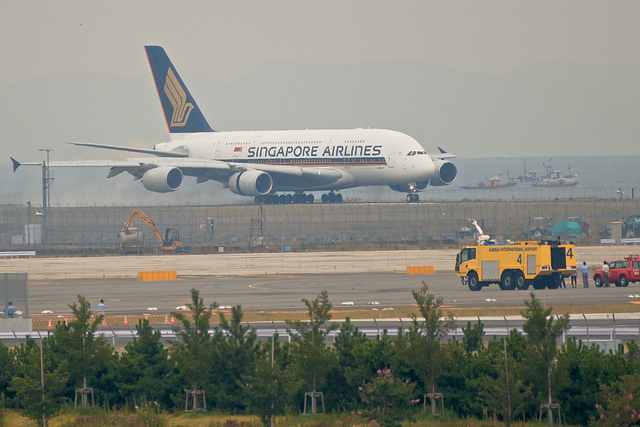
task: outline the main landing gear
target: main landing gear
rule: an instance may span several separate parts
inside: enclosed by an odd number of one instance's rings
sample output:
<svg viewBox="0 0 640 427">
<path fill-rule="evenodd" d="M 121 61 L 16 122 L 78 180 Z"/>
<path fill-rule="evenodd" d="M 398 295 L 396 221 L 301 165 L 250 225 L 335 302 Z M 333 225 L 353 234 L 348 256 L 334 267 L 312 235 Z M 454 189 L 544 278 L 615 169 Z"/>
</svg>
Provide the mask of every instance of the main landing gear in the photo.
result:
<svg viewBox="0 0 640 427">
<path fill-rule="evenodd" d="M 292 194 L 283 194 L 279 195 L 275 194 L 270 194 L 262 196 L 255 196 L 255 204 L 310 204 L 314 203 L 315 199 L 312 194 L 298 193 Z"/>
<path fill-rule="evenodd" d="M 341 194 L 337 194 L 332 191 L 329 193 L 321 195 L 321 199 L 322 203 L 342 203 L 343 199 Z"/>
<path fill-rule="evenodd" d="M 418 203 L 419 201 L 419 194 L 415 193 L 409 193 L 406 197 L 407 204 L 408 203 Z"/>
</svg>

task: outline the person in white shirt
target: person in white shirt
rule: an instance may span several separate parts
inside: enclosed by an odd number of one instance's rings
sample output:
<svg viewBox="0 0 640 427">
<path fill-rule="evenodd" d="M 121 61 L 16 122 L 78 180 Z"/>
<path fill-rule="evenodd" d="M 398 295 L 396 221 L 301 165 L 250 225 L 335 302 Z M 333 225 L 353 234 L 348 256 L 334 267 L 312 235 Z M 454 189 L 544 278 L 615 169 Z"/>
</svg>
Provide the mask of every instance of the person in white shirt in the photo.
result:
<svg viewBox="0 0 640 427">
<path fill-rule="evenodd" d="M 610 271 L 607 261 L 604 261 L 603 268 L 602 266 L 603 276 L 603 286 L 606 287 L 610 287 L 609 279 L 609 275 Z"/>
</svg>

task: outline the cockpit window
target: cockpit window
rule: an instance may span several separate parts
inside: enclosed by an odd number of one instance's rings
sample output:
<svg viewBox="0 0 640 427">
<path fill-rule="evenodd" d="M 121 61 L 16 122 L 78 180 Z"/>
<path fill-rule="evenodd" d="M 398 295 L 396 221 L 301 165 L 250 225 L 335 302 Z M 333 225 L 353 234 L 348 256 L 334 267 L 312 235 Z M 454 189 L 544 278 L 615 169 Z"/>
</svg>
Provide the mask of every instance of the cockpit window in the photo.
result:
<svg viewBox="0 0 640 427">
<path fill-rule="evenodd" d="M 476 248 L 466 248 L 461 251 L 460 255 L 460 263 L 465 262 L 471 260 L 476 259 Z"/>
<path fill-rule="evenodd" d="M 408 156 L 412 156 L 416 155 L 416 151 L 410 151 L 408 154 Z"/>
</svg>

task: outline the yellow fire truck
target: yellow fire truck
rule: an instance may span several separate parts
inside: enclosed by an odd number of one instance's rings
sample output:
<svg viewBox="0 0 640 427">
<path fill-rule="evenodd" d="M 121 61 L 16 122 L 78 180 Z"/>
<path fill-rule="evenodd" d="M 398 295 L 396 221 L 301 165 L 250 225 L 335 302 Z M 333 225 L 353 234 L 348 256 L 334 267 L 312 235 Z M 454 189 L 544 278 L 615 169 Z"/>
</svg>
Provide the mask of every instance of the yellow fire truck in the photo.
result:
<svg viewBox="0 0 640 427">
<path fill-rule="evenodd" d="M 478 291 L 492 283 L 498 283 L 501 290 L 527 290 L 531 285 L 535 289 L 557 289 L 561 284 L 563 276 L 568 277 L 576 270 L 575 249 L 574 244 L 562 244 L 558 241 L 533 241 L 511 242 L 501 244 L 490 241 L 477 239 L 479 244 L 465 247 L 457 254 L 455 269 L 457 275 L 462 278 L 462 284 L 468 286 L 471 291 Z"/>
</svg>

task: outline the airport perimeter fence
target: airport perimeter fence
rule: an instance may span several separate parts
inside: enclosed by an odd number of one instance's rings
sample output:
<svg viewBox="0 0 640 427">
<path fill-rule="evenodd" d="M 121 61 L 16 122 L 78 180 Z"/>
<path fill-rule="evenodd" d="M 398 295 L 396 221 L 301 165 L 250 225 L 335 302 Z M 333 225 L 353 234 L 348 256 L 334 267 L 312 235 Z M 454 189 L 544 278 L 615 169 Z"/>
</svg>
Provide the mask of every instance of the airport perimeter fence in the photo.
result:
<svg viewBox="0 0 640 427">
<path fill-rule="evenodd" d="M 640 340 L 640 315 L 636 313 L 601 313 L 597 314 L 570 314 L 570 328 L 557 338 L 561 344 L 572 338 L 580 340 L 587 345 L 598 345 L 602 351 L 616 351 L 621 343 Z M 478 322 L 482 322 L 484 332 L 483 341 L 488 341 L 508 336 L 511 330 L 518 330 L 521 334 L 524 320 L 521 316 L 496 316 L 462 317 L 453 319 L 454 328 L 447 335 L 447 340 L 461 340 L 464 334 L 463 329 Z M 401 328 L 406 334 L 411 326 L 412 319 L 392 318 L 377 319 L 373 318 L 352 321 L 367 338 L 374 339 L 385 334 L 395 338 Z M 136 327 L 131 325 L 121 326 L 100 326 L 96 332 L 111 342 L 114 347 L 126 345 L 138 336 Z M 266 342 L 277 333 L 280 341 L 290 341 L 291 337 L 286 331 L 286 324 L 280 320 L 271 322 L 262 322 L 246 323 L 247 327 L 256 329 L 257 341 Z M 52 329 L 27 332 L 0 332 L 0 340 L 7 345 L 18 345 L 25 342 L 28 336 L 36 340 L 48 337 Z M 177 341 L 179 337 L 175 330 L 167 325 L 155 324 L 155 328 L 160 332 L 161 340 L 165 343 Z M 329 333 L 325 339 L 327 344 L 332 344 L 340 329 Z M 328 323 L 341 325 L 343 320 L 334 320 Z M 210 329 L 209 334 L 213 335 L 216 330 Z"/>
<path fill-rule="evenodd" d="M 45 228 L 35 208 L 22 205 L 5 205 L 0 207 L 0 251 L 36 250 L 39 256 L 45 250 L 48 255 L 100 255 L 123 253 L 119 233 L 135 208 L 140 209 L 154 221 L 163 237 L 165 228 L 178 228 L 183 249 L 190 253 L 243 252 L 250 251 L 317 251 L 425 249 L 443 247 L 455 247 L 472 242 L 474 230 L 470 220 L 475 218 L 486 233 L 500 240 L 508 239 L 541 238 L 534 230 L 541 228 L 547 236 L 552 225 L 561 221 L 580 220 L 582 225 L 582 235 L 565 237 L 577 244 L 590 245 L 599 243 L 610 223 L 623 220 L 629 215 L 640 214 L 640 201 L 632 199 L 590 199 L 584 200 L 541 200 L 447 201 L 412 203 L 355 203 L 302 205 L 164 206 L 51 206 Z M 162 253 L 154 236 L 139 218 L 132 224 L 143 231 L 144 239 L 127 249 L 130 253 Z"/>
</svg>

